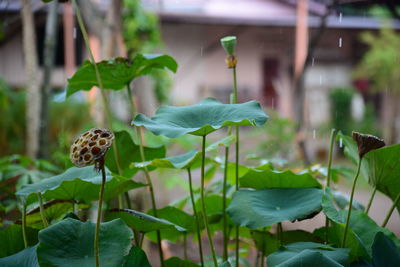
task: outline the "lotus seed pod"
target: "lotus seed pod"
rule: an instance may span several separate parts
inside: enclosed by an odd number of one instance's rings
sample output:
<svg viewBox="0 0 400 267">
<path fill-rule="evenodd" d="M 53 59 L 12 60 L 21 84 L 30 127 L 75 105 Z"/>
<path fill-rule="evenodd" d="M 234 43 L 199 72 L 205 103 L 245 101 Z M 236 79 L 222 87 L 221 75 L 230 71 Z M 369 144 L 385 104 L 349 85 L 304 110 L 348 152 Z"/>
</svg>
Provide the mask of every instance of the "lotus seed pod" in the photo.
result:
<svg viewBox="0 0 400 267">
<path fill-rule="evenodd" d="M 352 136 L 353 140 L 357 143 L 360 158 L 361 158 L 367 153 L 372 150 L 378 149 L 385 146 L 385 142 L 381 139 L 375 136 L 366 134 L 362 134 L 357 132 L 352 132 Z"/>
<path fill-rule="evenodd" d="M 103 159 L 104 155 L 111 146 L 114 139 L 114 134 L 110 131 L 106 129 L 98 128 L 93 128 L 78 136 L 75 140 L 71 146 L 70 151 L 70 158 L 73 164 L 78 167 L 83 167 L 94 164 Z"/>
<path fill-rule="evenodd" d="M 221 43 L 221 44 L 224 49 L 229 55 L 233 55 L 235 52 L 237 40 L 236 36 L 227 36 L 220 39 Z"/>
<path fill-rule="evenodd" d="M 232 68 L 236 67 L 237 63 L 237 60 L 235 56 L 233 55 L 228 55 L 225 61 L 226 64 L 228 68 Z"/>
</svg>

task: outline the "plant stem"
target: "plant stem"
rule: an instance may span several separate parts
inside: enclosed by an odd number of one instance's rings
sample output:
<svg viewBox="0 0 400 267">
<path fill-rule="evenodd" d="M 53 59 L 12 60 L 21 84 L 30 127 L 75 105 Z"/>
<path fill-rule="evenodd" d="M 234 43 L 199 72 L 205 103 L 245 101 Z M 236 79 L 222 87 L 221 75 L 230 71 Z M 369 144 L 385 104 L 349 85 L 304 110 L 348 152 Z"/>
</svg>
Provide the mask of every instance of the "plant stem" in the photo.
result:
<svg viewBox="0 0 400 267">
<path fill-rule="evenodd" d="M 391 207 L 385 219 L 384 220 L 383 224 L 382 222 L 382 227 L 385 227 L 387 224 L 393 212 L 397 205 L 400 200 L 400 193 L 399 193 L 396 198 Z"/>
<path fill-rule="evenodd" d="M 235 166 L 235 187 L 236 191 L 239 190 L 239 126 L 236 126 L 236 134 L 235 151 L 236 155 L 235 160 L 236 165 Z M 235 245 L 236 243 L 235 252 L 235 266 L 238 267 L 239 265 L 239 226 L 235 226 Z M 238 94 L 237 83 L 236 66 L 232 68 L 233 78 L 234 95 L 233 100 L 234 104 L 238 104 Z"/>
<path fill-rule="evenodd" d="M 146 166 L 144 168 L 144 172 L 146 180 L 148 184 L 151 198 L 152 206 L 152 207 L 154 211 L 154 216 L 158 218 L 156 202 L 155 200 L 154 189 L 149 172 Z M 145 162 L 146 160 L 144 152 L 143 138 L 140 127 L 134 126 L 135 131 L 138 137 L 139 145 L 139 149 L 142 162 Z M 157 241 L 161 266 L 164 266 L 163 257 L 163 253 L 161 243 L 161 234 L 159 230 L 157 230 L 156 233 L 157 237 Z M 126 89 L 127 89 L 129 101 L 130 103 L 132 116 L 135 116 L 136 112 L 135 104 L 134 104 L 130 87 L 130 83 L 127 83 Z"/>
<path fill-rule="evenodd" d="M 96 267 L 100 267 L 99 243 L 99 237 L 101 218 L 102 210 L 102 206 L 104 191 L 104 189 L 106 181 L 106 174 L 104 164 L 104 156 L 101 160 L 100 164 L 102 175 L 102 181 L 99 194 L 98 206 L 97 219 L 95 232 L 94 245 L 95 254 L 96 262 Z"/>
<path fill-rule="evenodd" d="M 198 242 L 199 246 L 199 250 L 201 265 L 203 267 L 204 265 L 204 260 L 203 255 L 202 244 L 200 228 L 200 224 L 198 216 L 196 209 L 194 197 L 192 182 L 192 180 L 191 171 L 190 168 L 187 169 L 189 181 L 189 186 L 191 202 L 195 219 L 196 221 L 196 227 Z"/>
<path fill-rule="evenodd" d="M 48 227 L 48 223 L 46 218 L 44 208 L 42 196 L 40 192 L 37 192 L 38 199 L 39 201 L 39 205 L 40 213 L 44 228 L 47 228 Z"/>
<path fill-rule="evenodd" d="M 26 231 L 26 205 L 24 200 L 22 211 L 22 232 L 24 244 L 24 248 L 27 248 L 28 246 Z"/>
<path fill-rule="evenodd" d="M 260 259 L 261 257 L 261 267 L 264 267 L 264 252 L 262 251 L 260 252 L 261 256 Z"/>
<path fill-rule="evenodd" d="M 374 198 L 377 190 L 377 187 L 375 186 L 370 198 L 366 209 L 365 212 L 368 216 L 368 213 L 372 204 Z"/>
<path fill-rule="evenodd" d="M 229 237 L 227 231 L 227 214 L 226 209 L 227 203 L 226 198 L 227 200 L 227 185 L 228 165 L 229 151 L 229 147 L 225 147 L 225 159 L 224 168 L 223 189 L 223 238 L 223 260 L 227 262 L 228 256 L 228 241 Z"/>
<path fill-rule="evenodd" d="M 330 143 L 328 161 L 327 178 L 327 182 L 326 187 L 328 188 L 330 187 L 331 179 L 331 168 L 333 156 L 333 152 L 334 142 L 337 131 L 334 129 L 332 129 L 331 132 L 330 139 Z M 325 243 L 328 243 L 328 231 L 329 223 L 329 219 L 326 215 L 325 226 Z"/>
<path fill-rule="evenodd" d="M 86 48 L 87 48 L 90 60 L 91 61 L 95 71 L 97 83 L 98 83 L 102 97 L 104 108 L 105 108 L 108 125 L 109 128 L 112 129 L 112 118 L 110 109 L 109 109 L 107 97 L 105 93 L 102 81 L 99 70 L 94 58 L 93 53 L 91 49 L 88 35 L 85 27 L 83 21 L 78 4 L 77 4 L 76 0 L 72 0 L 73 7 L 74 7 L 79 26 L 85 43 Z M 113 142 L 112 147 L 113 145 L 114 156 L 119 176 L 122 175 L 122 171 L 119 157 L 118 148 L 116 142 Z M 122 198 L 118 198 L 119 206 L 122 206 L 121 199 Z"/>
<path fill-rule="evenodd" d="M 205 150 L 206 136 L 202 136 L 202 153 L 201 174 L 201 196 L 202 212 L 204 223 L 206 228 L 207 234 L 209 240 L 210 248 L 212 255 L 214 266 L 217 267 L 218 265 L 215 253 L 215 251 L 211 234 L 208 223 L 207 212 L 206 214 L 205 198 L 204 194 L 205 166 Z"/>
<path fill-rule="evenodd" d="M 353 199 L 355 190 L 356 183 L 360 172 L 362 160 L 362 158 L 360 158 L 359 161 L 356 175 L 355 176 L 352 187 L 351 195 L 350 198 L 348 216 L 347 214 L 346 222 L 343 239 L 342 243 L 342 247 L 346 246 L 345 245 L 350 219 L 352 208 Z"/>
<path fill-rule="evenodd" d="M 188 259 L 187 252 L 187 235 L 185 232 L 183 238 L 184 255 L 184 260 L 187 260 Z"/>
<path fill-rule="evenodd" d="M 281 246 L 283 243 L 283 229 L 282 224 L 280 221 L 277 225 L 278 238 L 280 242 Z"/>
</svg>

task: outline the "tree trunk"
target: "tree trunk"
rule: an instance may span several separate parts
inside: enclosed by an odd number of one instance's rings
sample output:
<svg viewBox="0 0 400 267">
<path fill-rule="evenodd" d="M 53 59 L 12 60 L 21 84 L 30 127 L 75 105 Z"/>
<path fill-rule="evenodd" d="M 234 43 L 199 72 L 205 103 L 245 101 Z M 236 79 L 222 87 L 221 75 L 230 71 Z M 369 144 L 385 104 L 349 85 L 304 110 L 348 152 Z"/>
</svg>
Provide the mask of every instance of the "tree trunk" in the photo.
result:
<svg viewBox="0 0 400 267">
<path fill-rule="evenodd" d="M 38 65 L 34 24 L 32 9 L 30 0 L 21 0 L 22 7 L 21 10 L 21 14 L 23 26 L 23 47 L 25 63 L 27 100 L 26 101 L 26 121 L 27 125 L 26 130 L 26 152 L 29 157 L 36 158 L 39 146 L 39 136 L 40 114 L 40 104 L 41 106 L 39 88 Z"/>
<path fill-rule="evenodd" d="M 54 65 L 55 52 L 57 44 L 58 12 L 58 0 L 55 0 L 49 4 L 49 9 L 47 14 L 46 29 L 46 33 L 44 45 L 44 51 L 43 55 L 44 69 L 43 79 L 41 89 L 41 105 L 40 118 L 39 143 L 38 158 L 48 158 L 48 127 L 49 99 L 49 95 L 51 88 L 51 76 Z"/>
</svg>

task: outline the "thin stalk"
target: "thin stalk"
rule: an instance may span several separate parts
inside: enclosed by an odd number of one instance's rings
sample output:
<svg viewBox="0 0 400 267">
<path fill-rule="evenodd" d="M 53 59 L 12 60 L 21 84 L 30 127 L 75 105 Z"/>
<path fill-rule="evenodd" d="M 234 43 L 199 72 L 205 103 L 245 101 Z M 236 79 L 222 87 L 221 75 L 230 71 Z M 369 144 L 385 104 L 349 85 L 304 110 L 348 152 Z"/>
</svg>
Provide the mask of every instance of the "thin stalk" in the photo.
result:
<svg viewBox="0 0 400 267">
<path fill-rule="evenodd" d="M 366 209 L 365 212 L 368 216 L 369 211 L 371 206 L 377 190 L 377 187 L 375 186 L 370 198 Z"/>
<path fill-rule="evenodd" d="M 358 164 L 357 172 L 355 176 L 352 188 L 349 205 L 349 209 L 347 217 L 346 222 L 343 239 L 342 243 L 342 247 L 346 246 L 345 245 L 350 219 L 352 208 L 353 199 L 355 190 L 356 183 L 359 176 L 360 171 L 361 167 L 362 159 L 361 157 Z"/>
<path fill-rule="evenodd" d="M 26 231 L 26 205 L 24 201 L 22 211 L 22 232 L 24 244 L 24 248 L 27 248 L 28 246 Z"/>
<path fill-rule="evenodd" d="M 236 126 L 236 138 L 235 151 L 236 155 L 235 160 L 236 158 L 235 177 L 235 187 L 236 191 L 239 190 L 239 126 Z M 239 265 L 239 226 L 235 226 L 235 258 L 235 266 L 238 267 Z M 238 103 L 238 94 L 237 83 L 236 66 L 232 68 L 233 80 L 233 86 L 234 92 L 233 99 L 233 103 L 236 104 Z"/>
<path fill-rule="evenodd" d="M 277 225 L 278 230 L 277 228 L 278 236 L 281 246 L 283 243 L 283 229 L 282 224 L 280 221 Z"/>
<path fill-rule="evenodd" d="M 100 267 L 99 243 L 99 237 L 101 218 L 102 210 L 102 206 L 104 193 L 104 189 L 106 181 L 106 173 L 104 165 L 104 158 L 102 158 L 100 164 L 102 176 L 102 181 L 99 194 L 98 207 L 97 218 L 96 225 L 94 242 L 94 246 L 96 262 L 96 267 Z"/>
<path fill-rule="evenodd" d="M 142 248 L 144 239 L 144 234 L 142 231 L 139 244 L 139 248 Z"/>
<path fill-rule="evenodd" d="M 137 247 L 140 247 L 140 240 L 139 231 L 135 229 L 133 229 L 134 235 L 135 243 Z"/>
<path fill-rule="evenodd" d="M 385 219 L 384 220 L 383 224 L 382 222 L 382 227 L 385 227 L 387 224 L 393 212 L 397 205 L 400 200 L 400 193 L 399 193 L 396 198 L 391 207 Z"/>
<path fill-rule="evenodd" d="M 44 208 L 42 196 L 40 192 L 37 192 L 38 199 L 39 201 L 39 205 L 40 213 L 43 224 L 43 225 L 46 229 L 48 227 L 48 223 L 46 218 Z"/>
<path fill-rule="evenodd" d="M 206 136 L 202 136 L 202 154 L 201 175 L 201 195 L 202 213 L 204 222 L 206 229 L 211 251 L 214 264 L 215 267 L 219 266 L 218 265 L 212 238 L 208 223 L 208 220 L 206 210 L 205 201 L 204 190 L 205 170 L 205 150 Z"/>
<path fill-rule="evenodd" d="M 257 250 L 257 253 L 254 265 L 254 267 L 258 267 L 259 265 L 259 261 L 261 252 Z"/>
<path fill-rule="evenodd" d="M 184 255 L 184 260 L 187 260 L 188 259 L 187 250 L 187 235 L 185 232 L 183 238 Z"/>
<path fill-rule="evenodd" d="M 327 180 L 327 184 L 326 187 L 328 188 L 330 187 L 331 179 L 331 168 L 333 156 L 333 150 L 335 138 L 337 131 L 334 129 L 331 130 L 330 140 L 330 144 L 328 160 Z M 329 219 L 326 215 L 325 226 L 325 243 L 328 243 L 328 231 L 329 223 Z"/>
<path fill-rule="evenodd" d="M 149 188 L 153 211 L 154 209 L 154 216 L 158 218 L 156 202 L 155 200 L 154 189 L 149 172 L 146 166 L 144 168 L 144 172 L 147 183 Z M 137 134 L 139 141 L 139 149 L 142 162 L 145 162 L 146 160 L 144 152 L 143 137 L 141 132 L 140 127 L 134 126 L 136 134 Z M 161 234 L 159 230 L 156 231 L 157 239 L 157 243 L 159 252 L 160 262 L 161 266 L 164 266 L 163 257 L 163 253 L 161 243 Z M 132 95 L 129 82 L 128 84 L 127 82 L 126 90 L 127 89 L 129 101 L 130 103 L 132 116 L 135 116 L 136 112 L 135 106 L 132 97 Z"/>
<path fill-rule="evenodd" d="M 189 181 L 189 186 L 191 202 L 195 219 L 196 221 L 196 229 L 198 241 L 201 266 L 204 267 L 204 260 L 203 255 L 202 244 L 200 228 L 200 224 L 198 216 L 196 209 L 194 197 L 192 182 L 192 180 L 191 171 L 190 168 L 187 169 Z"/>
<path fill-rule="evenodd" d="M 86 48 L 87 48 L 90 60 L 92 63 L 95 71 L 97 83 L 98 83 L 102 97 L 104 107 L 106 112 L 106 116 L 109 128 L 112 129 L 112 118 L 110 109 L 109 109 L 107 97 L 104 90 L 103 84 L 98 67 L 95 61 L 92 50 L 91 51 L 90 44 L 88 34 L 84 25 L 83 21 L 78 4 L 77 4 L 76 0 L 72 0 L 73 7 L 74 7 L 79 26 L 85 43 Z M 122 175 L 122 171 L 119 157 L 118 148 L 116 142 L 113 142 L 112 146 L 113 146 L 114 155 L 119 176 Z M 121 199 L 122 198 L 118 198 L 119 204 L 118 206 L 122 206 Z"/>
<path fill-rule="evenodd" d="M 261 255 L 260 259 L 261 257 L 261 267 L 264 267 L 264 260 L 265 262 L 264 257 L 264 252 L 261 251 L 260 253 Z"/>
<path fill-rule="evenodd" d="M 223 189 L 223 238 L 223 260 L 227 262 L 228 256 L 228 241 L 229 237 L 227 231 L 227 214 L 226 209 L 227 203 L 226 198 L 227 200 L 227 183 L 228 165 L 229 151 L 229 147 L 225 147 L 225 159 L 224 168 Z"/>
</svg>

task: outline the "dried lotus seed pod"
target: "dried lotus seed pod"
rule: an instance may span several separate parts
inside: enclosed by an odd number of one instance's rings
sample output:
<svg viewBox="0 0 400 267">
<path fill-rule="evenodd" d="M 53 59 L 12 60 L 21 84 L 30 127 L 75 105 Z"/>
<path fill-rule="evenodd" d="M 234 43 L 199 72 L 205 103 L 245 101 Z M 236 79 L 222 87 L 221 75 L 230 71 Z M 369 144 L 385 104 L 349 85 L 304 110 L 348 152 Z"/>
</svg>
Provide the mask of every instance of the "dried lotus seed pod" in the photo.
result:
<svg viewBox="0 0 400 267">
<path fill-rule="evenodd" d="M 367 153 L 372 150 L 378 149 L 385 146 L 385 142 L 381 139 L 375 136 L 356 132 L 352 131 L 352 136 L 353 140 L 357 143 L 360 158 L 361 158 Z"/>
<path fill-rule="evenodd" d="M 71 146 L 70 151 L 70 158 L 74 165 L 78 167 L 83 167 L 97 163 L 102 160 L 105 154 L 112 144 L 114 138 L 114 134 L 110 131 L 106 129 L 100 128 L 93 128 L 78 136 L 75 140 Z"/>
</svg>

